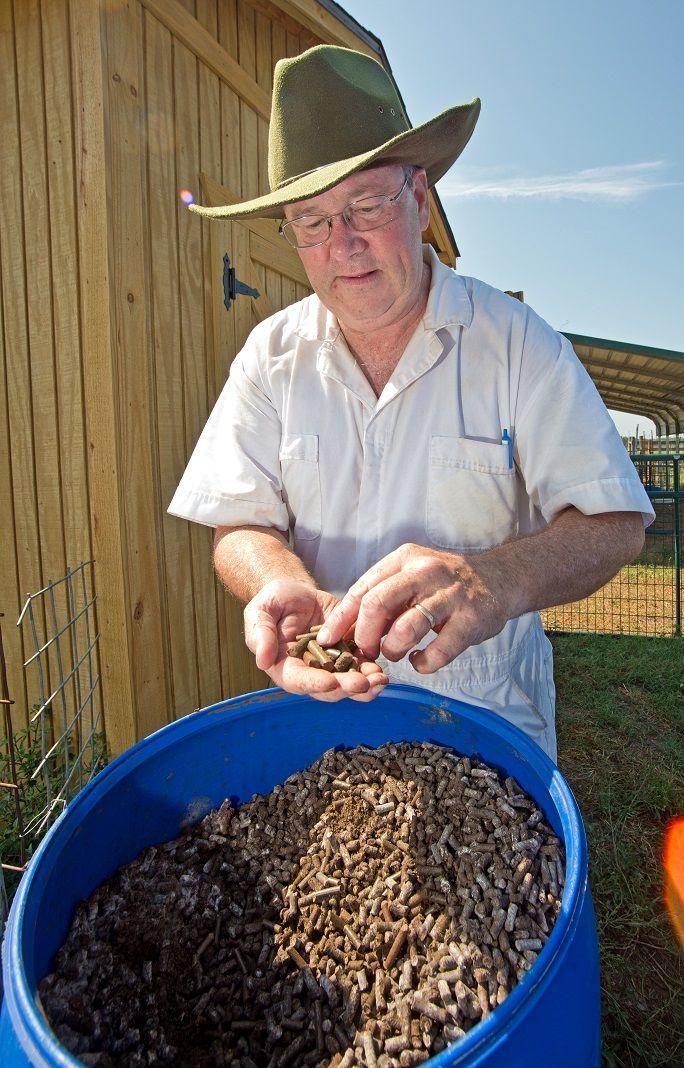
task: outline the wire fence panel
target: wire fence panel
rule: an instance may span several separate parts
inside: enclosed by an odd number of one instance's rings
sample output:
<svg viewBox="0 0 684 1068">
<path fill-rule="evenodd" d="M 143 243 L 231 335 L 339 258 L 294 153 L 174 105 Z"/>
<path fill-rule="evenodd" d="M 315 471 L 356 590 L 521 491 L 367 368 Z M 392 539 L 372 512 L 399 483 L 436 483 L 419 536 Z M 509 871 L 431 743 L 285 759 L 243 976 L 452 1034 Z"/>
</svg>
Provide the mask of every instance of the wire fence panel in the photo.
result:
<svg viewBox="0 0 684 1068">
<path fill-rule="evenodd" d="M 684 497 L 682 490 L 684 471 L 682 457 L 663 454 L 638 454 L 632 458 L 656 513 L 656 519 L 646 531 L 645 545 L 637 560 L 623 568 L 611 581 L 591 596 L 580 601 L 546 610 L 542 615 L 546 630 L 565 632 L 571 631 L 659 636 L 673 636 L 682 634 L 682 529 L 684 525 Z"/>
<path fill-rule="evenodd" d="M 92 560 L 68 570 L 63 577 L 28 596 L 17 624 L 24 629 L 27 649 L 33 649 L 23 665 L 27 673 L 32 673 L 37 684 L 28 688 L 38 694 L 38 702 L 32 707 L 27 730 L 12 731 L 9 702 L 5 700 L 5 733 L 0 758 L 0 931 L 5 918 L 7 898 L 11 896 L 35 847 L 69 802 L 106 762 L 97 651 L 98 635 L 96 627 Z"/>
</svg>

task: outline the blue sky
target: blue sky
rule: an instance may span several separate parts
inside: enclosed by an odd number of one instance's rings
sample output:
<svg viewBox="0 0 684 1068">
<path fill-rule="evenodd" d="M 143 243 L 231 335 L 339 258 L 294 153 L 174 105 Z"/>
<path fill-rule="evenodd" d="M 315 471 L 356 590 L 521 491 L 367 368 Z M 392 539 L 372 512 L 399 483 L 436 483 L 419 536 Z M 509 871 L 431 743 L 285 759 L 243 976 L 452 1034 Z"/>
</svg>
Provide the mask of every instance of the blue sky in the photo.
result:
<svg viewBox="0 0 684 1068">
<path fill-rule="evenodd" d="M 558 330 L 684 351 L 684 82 L 681 43 L 684 38 L 684 3 L 679 0 L 573 0 L 572 4 L 553 0 L 478 0 L 436 0 L 421 5 L 412 0 L 342 0 L 342 7 L 381 39 L 414 126 L 452 105 L 480 96 L 483 109 L 474 134 L 464 153 L 437 187 L 460 249 L 459 270 L 504 289 L 523 290 L 526 301 Z M 624 433 L 646 424 L 642 416 L 616 420 Z"/>
</svg>

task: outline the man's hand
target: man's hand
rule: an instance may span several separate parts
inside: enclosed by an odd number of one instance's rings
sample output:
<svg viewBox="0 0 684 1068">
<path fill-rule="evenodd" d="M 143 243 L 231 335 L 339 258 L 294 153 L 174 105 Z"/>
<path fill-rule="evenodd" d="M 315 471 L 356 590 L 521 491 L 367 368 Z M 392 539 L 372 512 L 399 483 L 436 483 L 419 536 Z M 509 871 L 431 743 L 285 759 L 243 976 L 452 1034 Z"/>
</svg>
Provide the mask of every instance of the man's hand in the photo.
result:
<svg viewBox="0 0 684 1068">
<path fill-rule="evenodd" d="M 289 692 L 309 695 L 317 700 L 333 702 L 349 697 L 356 700 L 369 701 L 375 698 L 389 681 L 377 664 L 365 658 L 360 661 L 358 671 L 335 673 L 305 666 L 301 661 L 287 655 L 287 645 L 298 634 L 306 632 L 314 625 L 323 623 L 338 603 L 334 596 L 296 578 L 270 581 L 260 591 L 245 607 L 244 614 L 246 644 L 256 657 L 257 666 L 269 674 L 274 683 Z"/>
<path fill-rule="evenodd" d="M 423 649 L 409 656 L 413 667 L 422 674 L 438 670 L 472 645 L 476 645 L 500 632 L 509 619 L 554 605 L 569 603 L 587 597 L 614 576 L 622 566 L 635 558 L 645 542 L 641 513 L 617 512 L 585 515 L 569 505 L 542 531 L 515 539 L 478 554 L 462 555 L 406 543 L 366 572 L 328 616 L 317 638 L 328 645 L 354 626 L 354 638 L 367 657 L 377 657 L 383 635 L 382 653 L 390 660 L 399 660 L 430 631 L 430 623 L 414 605 L 420 604 L 434 616 L 437 637 Z"/>
<path fill-rule="evenodd" d="M 510 617 L 505 595 L 506 581 L 490 557 L 473 555 L 468 557 L 411 544 L 405 544 L 384 558 L 362 576 L 326 618 L 326 624 L 318 637 L 323 643 L 335 642 L 354 625 L 354 639 L 366 655 L 375 658 L 380 651 L 390 661 L 398 661 L 420 642 L 431 629 L 428 620 L 414 605 L 421 604 L 434 616 L 437 637 L 423 649 L 410 655 L 411 665 L 420 673 L 431 673 L 446 665 L 466 649 L 498 634 Z"/>
</svg>

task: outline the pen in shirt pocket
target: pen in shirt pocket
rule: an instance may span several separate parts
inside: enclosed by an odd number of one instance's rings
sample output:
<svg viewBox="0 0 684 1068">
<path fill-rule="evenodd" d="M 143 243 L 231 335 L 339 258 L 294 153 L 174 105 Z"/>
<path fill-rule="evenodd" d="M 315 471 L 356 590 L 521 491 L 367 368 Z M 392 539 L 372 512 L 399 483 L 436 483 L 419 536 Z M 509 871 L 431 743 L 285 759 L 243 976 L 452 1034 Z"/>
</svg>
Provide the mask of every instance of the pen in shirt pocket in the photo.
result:
<svg viewBox="0 0 684 1068">
<path fill-rule="evenodd" d="M 507 445 L 508 457 L 508 465 L 509 469 L 513 467 L 513 442 L 510 436 L 507 428 L 503 428 L 501 439 L 502 444 Z"/>
</svg>

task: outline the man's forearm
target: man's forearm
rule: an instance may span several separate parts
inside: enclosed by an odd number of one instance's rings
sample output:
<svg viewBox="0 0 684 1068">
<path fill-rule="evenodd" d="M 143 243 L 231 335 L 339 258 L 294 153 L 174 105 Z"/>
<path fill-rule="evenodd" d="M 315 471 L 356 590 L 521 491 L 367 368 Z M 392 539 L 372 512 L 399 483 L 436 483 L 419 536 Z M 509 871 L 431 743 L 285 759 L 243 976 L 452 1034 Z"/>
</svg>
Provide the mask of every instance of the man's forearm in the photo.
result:
<svg viewBox="0 0 684 1068">
<path fill-rule="evenodd" d="M 279 531 L 273 528 L 241 526 L 237 527 L 217 527 L 214 538 L 214 567 L 219 578 L 226 588 L 244 603 L 249 602 L 269 581 L 286 578 L 298 579 L 315 588 L 316 584 L 301 561 L 291 549 L 285 536 Z"/>
<path fill-rule="evenodd" d="M 572 508 L 567 508 L 544 531 L 512 541 L 482 554 L 482 563 L 491 566 L 498 575 L 498 588 L 505 588 L 510 599 L 509 612 L 511 618 L 524 613 L 574 601 L 590 595 L 612 578 L 622 566 L 635 558 L 643 546 L 644 534 L 641 514 L 624 512 L 587 516 Z"/>
</svg>

